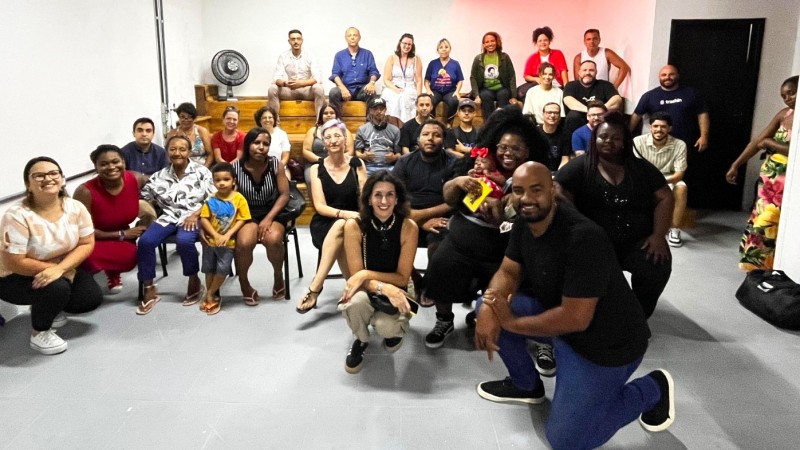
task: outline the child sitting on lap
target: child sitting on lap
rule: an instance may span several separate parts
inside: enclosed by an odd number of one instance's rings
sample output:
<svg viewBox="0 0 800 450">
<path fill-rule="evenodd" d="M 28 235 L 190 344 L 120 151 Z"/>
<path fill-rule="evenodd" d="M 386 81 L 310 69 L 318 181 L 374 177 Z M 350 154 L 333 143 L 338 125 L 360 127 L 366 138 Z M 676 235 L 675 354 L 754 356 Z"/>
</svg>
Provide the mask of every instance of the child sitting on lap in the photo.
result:
<svg viewBox="0 0 800 450">
<path fill-rule="evenodd" d="M 487 148 L 481 147 L 472 149 L 471 155 L 475 160 L 474 168 L 469 171 L 467 175 L 481 180 L 487 184 L 492 190 L 489 196 L 500 200 L 503 196 L 503 187 L 506 183 L 506 179 L 496 168 L 496 164 L 492 155 L 489 154 Z"/>
<path fill-rule="evenodd" d="M 200 306 L 200 310 L 210 315 L 218 313 L 221 308 L 221 299 L 217 293 L 226 278 L 231 272 L 231 264 L 233 259 L 235 243 L 234 235 L 251 218 L 247 202 L 243 195 L 235 191 L 235 173 L 231 164 L 222 162 L 215 165 L 211 168 L 214 186 L 218 189 L 214 196 L 209 197 L 202 207 L 200 217 L 202 232 L 203 253 L 201 270 L 206 276 L 206 288 L 207 296 Z"/>
</svg>

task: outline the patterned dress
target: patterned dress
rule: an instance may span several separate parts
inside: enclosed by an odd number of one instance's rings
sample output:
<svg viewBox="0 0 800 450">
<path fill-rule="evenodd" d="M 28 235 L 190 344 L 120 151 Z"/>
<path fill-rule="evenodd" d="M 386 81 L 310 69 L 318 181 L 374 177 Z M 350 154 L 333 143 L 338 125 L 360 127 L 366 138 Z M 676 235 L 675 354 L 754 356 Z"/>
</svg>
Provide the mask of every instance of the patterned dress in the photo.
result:
<svg viewBox="0 0 800 450">
<path fill-rule="evenodd" d="M 784 154 L 773 153 L 768 155 L 761 167 L 759 176 L 757 198 L 739 246 L 740 259 L 739 268 L 746 271 L 758 269 L 768 270 L 773 268 L 774 255 L 775 251 L 788 158 Z M 788 144 L 791 136 L 791 128 L 786 128 L 785 123 L 791 124 L 791 120 L 794 110 L 787 111 L 782 124 L 773 137 L 775 141 L 784 144 Z"/>
</svg>

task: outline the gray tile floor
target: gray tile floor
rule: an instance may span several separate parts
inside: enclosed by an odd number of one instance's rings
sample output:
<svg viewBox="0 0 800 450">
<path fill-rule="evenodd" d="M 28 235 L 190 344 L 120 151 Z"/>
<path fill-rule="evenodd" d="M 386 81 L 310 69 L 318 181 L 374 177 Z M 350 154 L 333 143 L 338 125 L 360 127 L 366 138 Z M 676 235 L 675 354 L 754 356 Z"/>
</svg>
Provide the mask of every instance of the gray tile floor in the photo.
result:
<svg viewBox="0 0 800 450">
<path fill-rule="evenodd" d="M 210 317 L 178 302 L 185 287 L 177 255 L 170 251 L 170 277 L 158 280 L 163 299 L 149 316 L 134 315 L 135 274 L 124 275 L 125 292 L 108 298 L 96 312 L 71 318 L 60 334 L 69 341 L 70 349 L 60 356 L 41 356 L 28 348 L 29 318 L 26 311 L 0 329 L 0 448 L 41 448 L 250 448 L 305 449 L 343 448 L 440 449 L 547 448 L 543 430 L 550 404 L 527 407 L 495 404 L 478 398 L 474 389 L 477 382 L 506 376 L 501 362 L 488 363 L 484 353 L 474 351 L 462 320 L 468 310 L 457 306 L 457 329 L 441 350 L 427 350 L 421 340 L 434 324 L 433 310 L 425 310 L 412 321 L 412 329 L 401 350 L 388 356 L 376 337 L 368 350 L 364 370 L 356 376 L 345 373 L 343 364 L 352 336 L 334 305 L 344 281 L 328 281 L 318 309 L 301 317 L 293 308 L 311 276 L 316 259 L 306 228 L 300 230 L 305 278 L 298 278 L 292 253 L 292 302 L 264 301 L 255 309 L 242 304 L 236 280 L 228 281 L 222 290 L 225 300 L 220 315 Z M 735 268 L 736 244 L 746 216 L 741 213 L 699 214 L 698 227 L 685 233 L 686 245 L 674 251 L 674 274 L 650 324 L 655 335 L 638 375 L 660 366 L 670 369 L 677 383 L 677 420 L 667 432 L 651 435 L 632 422 L 607 443 L 607 448 L 798 448 L 800 441 L 800 367 L 798 334 L 777 330 L 740 307 L 733 295 L 744 275 Z M 272 289 L 264 252 L 258 254 L 252 272 L 256 287 L 264 294 Z M 545 380 L 548 395 L 552 395 L 554 380 Z M 418 253 L 418 266 L 424 265 L 424 254 Z"/>
</svg>

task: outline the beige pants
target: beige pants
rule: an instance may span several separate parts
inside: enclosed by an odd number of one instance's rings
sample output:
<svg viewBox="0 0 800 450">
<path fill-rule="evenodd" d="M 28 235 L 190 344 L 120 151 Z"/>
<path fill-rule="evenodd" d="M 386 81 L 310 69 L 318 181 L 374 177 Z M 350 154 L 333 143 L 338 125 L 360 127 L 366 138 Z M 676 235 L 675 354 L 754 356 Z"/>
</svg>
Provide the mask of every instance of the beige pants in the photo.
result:
<svg viewBox="0 0 800 450">
<path fill-rule="evenodd" d="M 342 313 L 351 329 L 357 338 L 364 343 L 370 340 L 369 324 L 373 326 L 379 336 L 384 338 L 403 337 L 409 328 L 409 315 L 405 314 L 399 314 L 391 315 L 375 310 L 371 305 L 367 293 L 363 291 L 359 291 L 347 303 L 339 304 L 338 308 Z"/>
<path fill-rule="evenodd" d="M 287 87 L 279 87 L 273 83 L 268 89 L 268 106 L 274 109 L 275 111 L 280 112 L 280 100 L 314 100 L 315 104 L 315 114 L 318 114 L 325 102 L 323 84 L 318 83 L 313 85 L 300 88 L 293 90 Z"/>
</svg>

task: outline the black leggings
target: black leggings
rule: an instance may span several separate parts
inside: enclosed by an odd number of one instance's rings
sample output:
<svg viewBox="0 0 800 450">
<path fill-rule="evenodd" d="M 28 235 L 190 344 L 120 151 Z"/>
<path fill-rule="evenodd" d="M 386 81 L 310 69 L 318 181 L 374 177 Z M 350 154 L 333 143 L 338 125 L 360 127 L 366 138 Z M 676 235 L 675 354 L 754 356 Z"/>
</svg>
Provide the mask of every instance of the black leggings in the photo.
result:
<svg viewBox="0 0 800 450">
<path fill-rule="evenodd" d="M 644 241 L 640 240 L 636 245 L 627 247 L 619 246 L 615 248 L 621 269 L 631 274 L 631 287 L 642 307 L 646 319 L 653 314 L 660 296 L 665 288 L 671 275 L 672 265 L 671 259 L 661 263 L 656 263 L 647 260 L 647 251 L 640 249 Z"/>
<path fill-rule="evenodd" d="M 35 331 L 45 331 L 50 329 L 54 318 L 62 311 L 72 314 L 84 313 L 96 309 L 102 301 L 102 294 L 100 288 L 89 273 L 79 268 L 72 283 L 63 277 L 40 289 L 32 289 L 33 277 L 13 274 L 0 278 L 0 298 L 10 303 L 18 305 L 30 305 L 32 326 Z"/>
</svg>

